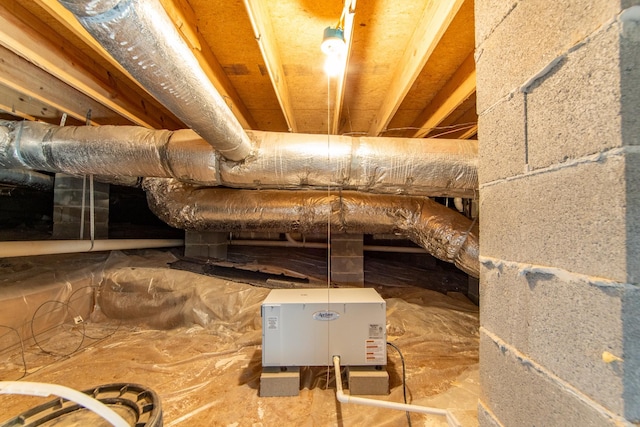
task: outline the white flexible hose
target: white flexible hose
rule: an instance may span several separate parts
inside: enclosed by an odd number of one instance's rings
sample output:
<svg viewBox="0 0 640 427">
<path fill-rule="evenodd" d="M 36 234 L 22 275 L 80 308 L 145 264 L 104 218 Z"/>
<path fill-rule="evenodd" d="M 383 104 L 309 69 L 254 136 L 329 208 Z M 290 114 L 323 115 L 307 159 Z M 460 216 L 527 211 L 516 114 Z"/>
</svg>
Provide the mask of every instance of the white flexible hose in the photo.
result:
<svg viewBox="0 0 640 427">
<path fill-rule="evenodd" d="M 0 381 L 0 394 L 16 394 L 46 397 L 52 395 L 58 396 L 70 401 L 72 401 L 88 409 L 101 416 L 115 427 L 132 427 L 122 417 L 101 402 L 79 391 L 64 386 L 53 384 L 33 382 L 13 381 Z"/>
<path fill-rule="evenodd" d="M 340 357 L 334 354 L 333 359 L 334 367 L 336 374 L 336 396 L 338 401 L 342 403 L 352 403 L 383 408 L 427 414 L 445 416 L 449 427 L 460 427 L 461 425 L 450 411 L 443 409 L 393 402 L 378 400 L 374 399 L 357 397 L 348 395 L 343 392 L 341 375 L 340 370 Z"/>
</svg>

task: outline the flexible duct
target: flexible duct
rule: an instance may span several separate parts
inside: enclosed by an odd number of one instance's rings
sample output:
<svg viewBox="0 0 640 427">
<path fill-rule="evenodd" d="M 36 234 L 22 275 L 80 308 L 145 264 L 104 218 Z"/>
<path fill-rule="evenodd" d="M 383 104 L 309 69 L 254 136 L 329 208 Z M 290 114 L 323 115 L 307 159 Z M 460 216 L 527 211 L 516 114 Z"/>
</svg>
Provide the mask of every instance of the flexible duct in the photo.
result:
<svg viewBox="0 0 640 427">
<path fill-rule="evenodd" d="M 27 187 L 45 191 L 53 189 L 53 176 L 29 170 L 19 169 L 0 169 L 0 184 L 7 184 L 22 187 Z"/>
<path fill-rule="evenodd" d="M 154 0 L 59 0 L 63 5 L 74 14 L 83 27 L 155 98 L 210 144 L 225 158 L 235 161 L 243 160 L 252 151 L 249 138 L 222 98 L 200 66 L 195 56 L 180 35 L 159 1 Z"/>
<path fill-rule="evenodd" d="M 479 276 L 478 227 L 475 222 L 444 206 L 423 197 L 371 194 L 347 191 L 334 192 L 310 191 L 237 190 L 194 186 L 174 180 L 160 179 L 146 179 L 143 184 L 151 210 L 164 221 L 174 227 L 191 230 L 229 231 L 272 231 L 310 233 L 325 232 L 330 223 L 332 232 L 374 234 L 393 233 L 405 235 L 437 258 L 452 263 L 475 278 Z"/>
<path fill-rule="evenodd" d="M 215 150 L 191 130 L 169 131 L 130 126 L 62 127 L 42 123 L 0 121 L 0 168 L 25 168 L 52 172 L 139 177 L 169 177 L 200 185 L 268 189 L 319 189 L 327 187 L 370 192 L 454 197 L 474 197 L 477 187 L 477 141 L 393 138 L 332 137 L 328 146 L 326 136 L 253 131 L 248 132 L 256 147 L 255 154 L 242 163 L 227 162 L 217 156 Z"/>
</svg>

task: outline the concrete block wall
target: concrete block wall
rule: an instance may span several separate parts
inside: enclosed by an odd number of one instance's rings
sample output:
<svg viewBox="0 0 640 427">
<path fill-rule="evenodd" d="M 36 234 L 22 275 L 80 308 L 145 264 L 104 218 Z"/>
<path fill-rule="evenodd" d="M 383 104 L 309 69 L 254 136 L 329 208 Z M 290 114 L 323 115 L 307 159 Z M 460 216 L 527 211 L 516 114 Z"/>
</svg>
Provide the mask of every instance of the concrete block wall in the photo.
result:
<svg viewBox="0 0 640 427">
<path fill-rule="evenodd" d="M 83 239 L 90 239 L 91 234 L 90 213 L 90 188 L 88 176 L 83 186 L 83 178 L 60 173 L 55 175 L 54 187 L 53 239 L 80 239 L 82 213 L 84 209 L 84 218 Z M 99 239 L 107 239 L 109 228 L 109 194 L 110 188 L 109 184 L 100 182 L 94 180 L 94 238 Z M 83 208 L 83 188 L 85 191 Z"/>
<path fill-rule="evenodd" d="M 364 277 L 363 234 L 332 234 L 331 239 L 330 259 L 331 261 L 331 281 L 338 284 L 354 286 L 364 287 Z"/>
<path fill-rule="evenodd" d="M 571 0 L 555 2 L 475 0 L 477 84 L 479 123 L 480 234 L 481 274 L 480 281 L 481 323 L 479 424 L 483 426 L 570 425 L 630 425 L 640 420 L 640 283 L 640 0 Z"/>
<path fill-rule="evenodd" d="M 203 231 L 185 230 L 185 248 L 184 253 L 186 257 L 213 259 L 219 259 L 223 260 L 227 258 L 228 242 L 228 238 L 229 234 L 224 232 L 210 231 Z"/>
</svg>

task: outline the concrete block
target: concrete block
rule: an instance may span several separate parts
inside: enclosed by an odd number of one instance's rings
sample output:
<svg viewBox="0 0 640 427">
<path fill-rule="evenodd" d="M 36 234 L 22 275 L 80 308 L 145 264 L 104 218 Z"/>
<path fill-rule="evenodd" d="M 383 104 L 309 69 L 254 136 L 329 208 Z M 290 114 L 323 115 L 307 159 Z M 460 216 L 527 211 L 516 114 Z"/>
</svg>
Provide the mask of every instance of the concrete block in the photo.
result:
<svg viewBox="0 0 640 427">
<path fill-rule="evenodd" d="M 531 87 L 527 95 L 528 153 L 529 165 L 531 169 L 542 168 L 571 159 L 576 159 L 623 145 L 620 109 L 621 91 L 620 70 L 620 22 L 613 22 L 605 29 L 596 33 L 592 38 L 570 53 L 543 79 Z"/>
<path fill-rule="evenodd" d="M 351 395 L 385 395 L 389 394 L 389 373 L 384 369 L 378 370 L 373 367 L 368 367 L 350 366 L 348 369 L 348 377 L 349 391 Z"/>
<path fill-rule="evenodd" d="M 199 231 L 187 230 L 185 233 L 185 256 L 188 257 L 226 259 L 228 247 L 228 233 L 223 232 Z"/>
<path fill-rule="evenodd" d="M 331 265 L 332 271 L 344 273 L 358 273 L 363 271 L 363 257 L 347 256 L 343 257 L 333 256 L 331 258 Z"/>
<path fill-rule="evenodd" d="M 524 94 L 518 93 L 508 99 L 502 101 L 493 108 L 479 116 L 479 153 L 478 176 L 480 185 L 499 179 L 522 174 L 525 168 L 525 134 L 524 125 L 525 121 L 524 104 Z"/>
<path fill-rule="evenodd" d="M 620 39 L 620 63 L 621 97 L 622 137 L 624 145 L 640 145 L 640 116 L 638 113 L 638 105 L 640 105 L 640 22 L 636 21 L 623 21 Z M 640 4 L 640 1 L 635 0 L 635 4 Z"/>
<path fill-rule="evenodd" d="M 480 340 L 480 381 L 481 387 L 480 402 L 488 408 L 502 426 L 568 426 L 595 427 L 622 425 L 622 420 L 591 401 L 577 394 L 563 383 L 556 380 L 532 360 L 495 341 L 483 331 Z M 494 425 L 486 415 L 478 417 L 482 425 Z"/>
<path fill-rule="evenodd" d="M 559 2 L 545 2 L 543 8 L 539 2 L 520 1 L 515 4 L 510 0 L 496 9 L 491 9 L 496 0 L 477 0 L 475 22 L 480 24 L 478 31 L 479 38 L 476 49 L 477 67 L 477 103 L 479 112 L 483 112 L 505 95 L 518 88 L 545 67 L 555 58 L 561 55 L 596 31 L 605 23 L 612 20 L 621 10 L 620 1 L 598 0 L 586 3 L 582 0 L 570 0 Z M 486 21 L 486 28 L 482 23 Z"/>
<path fill-rule="evenodd" d="M 479 401 L 478 406 L 478 423 L 479 427 L 503 427 L 494 417 L 482 401 Z"/>
<path fill-rule="evenodd" d="M 474 15 L 483 19 L 475 19 L 475 40 L 476 46 L 480 46 L 482 43 L 495 29 L 513 10 L 518 4 L 518 0 L 475 0 L 474 5 Z"/>
<path fill-rule="evenodd" d="M 533 271 L 527 266 L 485 260 L 482 264 L 482 303 L 480 307 L 482 326 L 530 357 L 554 374 L 613 412 L 623 416 L 634 417 L 639 413 L 640 401 L 636 398 L 628 398 L 638 392 L 638 369 L 632 368 L 640 358 L 640 344 L 636 344 L 640 335 L 626 330 L 635 327 L 634 314 L 640 313 L 640 305 L 636 306 L 640 293 L 640 289 L 632 285 L 591 280 L 565 272 L 555 275 L 545 271 Z M 624 362 L 605 360 L 608 355 L 624 358 Z"/>
<path fill-rule="evenodd" d="M 363 234 L 340 234 L 340 235 L 331 235 L 331 256 L 363 256 Z"/>
<path fill-rule="evenodd" d="M 260 389 L 259 393 L 260 397 L 271 397 L 296 396 L 299 394 L 300 382 L 300 367 L 289 367 L 282 371 L 280 367 L 263 367 L 263 368 L 260 378 Z"/>
<path fill-rule="evenodd" d="M 627 208 L 626 222 L 627 236 L 628 236 L 626 248 L 627 252 L 626 257 L 628 261 L 627 266 L 628 283 L 640 284 L 640 251 L 640 153 L 627 153 L 626 158 L 625 178 L 626 184 L 626 210 Z"/>
<path fill-rule="evenodd" d="M 186 230 L 185 234 L 186 244 L 226 244 L 228 239 L 228 233 L 215 231 L 202 231 Z"/>
<path fill-rule="evenodd" d="M 331 278 L 332 282 L 342 285 L 361 287 L 364 287 L 364 273 L 338 273 L 332 272 Z"/>
<path fill-rule="evenodd" d="M 480 246 L 482 256 L 532 264 L 553 266 L 578 273 L 606 278 L 619 282 L 627 282 L 627 264 L 638 260 L 627 260 L 627 246 L 631 238 L 627 236 L 626 219 L 629 213 L 624 179 L 625 173 L 625 155 L 607 157 L 597 162 L 580 164 L 543 173 L 531 174 L 521 178 L 481 187 L 480 195 L 482 208 Z"/>
</svg>

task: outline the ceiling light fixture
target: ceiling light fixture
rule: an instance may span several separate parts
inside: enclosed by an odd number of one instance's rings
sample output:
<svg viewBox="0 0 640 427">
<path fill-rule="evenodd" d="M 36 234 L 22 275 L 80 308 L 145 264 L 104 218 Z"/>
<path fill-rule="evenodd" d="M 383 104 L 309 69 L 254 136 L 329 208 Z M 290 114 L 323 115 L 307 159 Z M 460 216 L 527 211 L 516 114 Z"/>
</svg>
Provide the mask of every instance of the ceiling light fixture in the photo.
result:
<svg viewBox="0 0 640 427">
<path fill-rule="evenodd" d="M 328 56 L 341 55 L 346 51 L 346 44 L 344 36 L 344 32 L 342 28 L 338 27 L 327 27 L 324 31 L 324 35 L 323 40 L 321 44 L 321 49 L 324 54 Z"/>
<path fill-rule="evenodd" d="M 325 27 L 323 40 L 321 44 L 321 50 L 326 56 L 324 67 L 325 73 L 330 77 L 335 77 L 343 70 L 346 60 L 346 52 L 347 48 L 344 36 L 344 30 L 339 26 L 335 27 Z"/>
</svg>

